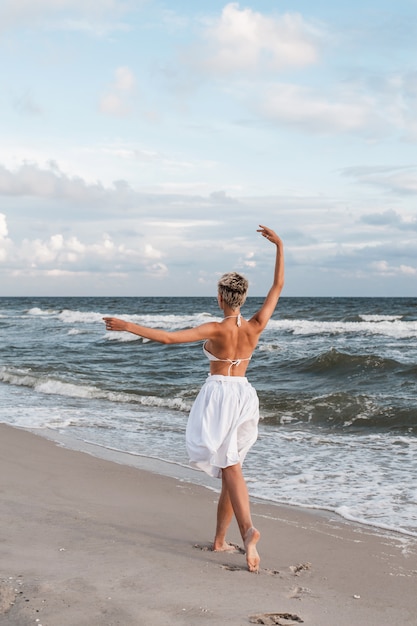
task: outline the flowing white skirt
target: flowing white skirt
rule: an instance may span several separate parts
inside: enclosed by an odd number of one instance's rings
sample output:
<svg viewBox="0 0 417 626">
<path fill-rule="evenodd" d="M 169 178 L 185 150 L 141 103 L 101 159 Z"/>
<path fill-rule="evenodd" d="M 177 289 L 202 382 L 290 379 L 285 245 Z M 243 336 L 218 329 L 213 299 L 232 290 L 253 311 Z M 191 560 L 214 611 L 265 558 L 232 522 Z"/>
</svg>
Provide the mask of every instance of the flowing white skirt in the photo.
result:
<svg viewBox="0 0 417 626">
<path fill-rule="evenodd" d="M 241 377 L 217 375 L 209 375 L 198 395 L 192 407 L 189 417 L 186 432 L 186 445 L 191 465 L 206 472 L 213 477 L 221 478 L 221 469 L 238 463 L 242 464 L 250 447 L 255 443 L 258 433 L 259 411 L 259 401 L 255 390 L 245 377 Z"/>
</svg>

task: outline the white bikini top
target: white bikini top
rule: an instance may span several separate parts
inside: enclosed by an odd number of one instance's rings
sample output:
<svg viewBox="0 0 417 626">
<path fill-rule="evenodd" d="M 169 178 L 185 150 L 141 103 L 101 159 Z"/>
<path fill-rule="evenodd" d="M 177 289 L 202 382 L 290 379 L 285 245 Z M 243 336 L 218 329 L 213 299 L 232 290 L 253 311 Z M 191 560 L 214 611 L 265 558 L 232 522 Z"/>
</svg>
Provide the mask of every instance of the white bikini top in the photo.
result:
<svg viewBox="0 0 417 626">
<path fill-rule="evenodd" d="M 228 371 L 228 376 L 230 376 L 231 368 L 239 365 L 243 361 L 250 361 L 252 357 L 243 358 L 237 359 L 222 359 L 217 357 L 208 351 L 205 346 L 206 346 L 207 340 L 203 345 L 203 351 L 206 357 L 211 361 L 222 362 L 226 362 L 230 364 Z M 237 318 L 237 323 L 236 321 L 237 326 L 241 327 L 241 313 L 236 316 L 227 316 L 223 319 L 233 318 Z"/>
</svg>

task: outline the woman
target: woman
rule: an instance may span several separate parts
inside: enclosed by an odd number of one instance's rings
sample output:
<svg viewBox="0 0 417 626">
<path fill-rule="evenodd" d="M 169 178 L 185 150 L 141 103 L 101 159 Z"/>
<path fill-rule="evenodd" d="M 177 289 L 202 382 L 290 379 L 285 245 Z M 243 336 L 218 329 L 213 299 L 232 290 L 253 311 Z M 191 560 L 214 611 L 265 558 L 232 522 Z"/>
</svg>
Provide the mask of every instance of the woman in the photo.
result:
<svg viewBox="0 0 417 626">
<path fill-rule="evenodd" d="M 145 338 L 165 344 L 193 342 L 204 340 L 203 350 L 210 362 L 210 375 L 200 391 L 191 410 L 186 430 L 186 442 L 191 464 L 214 476 L 222 477 L 222 487 L 217 510 L 217 524 L 213 547 L 214 551 L 225 551 L 233 549 L 226 541 L 226 533 L 234 514 L 236 518 L 245 548 L 248 568 L 250 572 L 258 572 L 260 560 L 256 547 L 261 534 L 252 524 L 248 492 L 242 471 L 242 464 L 247 452 L 256 440 L 259 417 L 258 399 L 255 391 L 245 376 L 250 359 L 262 333 L 275 309 L 284 284 L 284 262 L 282 241 L 272 229 L 260 225 L 258 232 L 276 246 L 276 257 L 273 284 L 261 308 L 247 321 L 241 316 L 240 309 L 246 299 L 248 284 L 244 277 L 235 273 L 225 274 L 218 283 L 218 304 L 224 315 L 222 322 L 209 322 L 194 328 L 171 332 L 142 326 L 111 317 L 103 317 L 108 331 L 127 331 Z"/>
</svg>

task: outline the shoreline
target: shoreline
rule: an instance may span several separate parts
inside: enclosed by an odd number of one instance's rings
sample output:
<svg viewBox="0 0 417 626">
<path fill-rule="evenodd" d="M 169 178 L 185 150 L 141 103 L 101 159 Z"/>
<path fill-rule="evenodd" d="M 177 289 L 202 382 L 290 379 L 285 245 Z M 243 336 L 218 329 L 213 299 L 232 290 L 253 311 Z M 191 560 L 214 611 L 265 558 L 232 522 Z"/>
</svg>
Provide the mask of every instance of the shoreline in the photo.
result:
<svg viewBox="0 0 417 626">
<path fill-rule="evenodd" d="M 210 546 L 214 529 L 217 496 L 203 485 L 119 462 L 114 458 L 100 458 L 87 451 L 74 450 L 48 437 L 1 423 L 0 428 L 0 475 L 2 540 L 0 546 L 0 623 L 18 626 L 35 623 L 39 626 L 123 626 L 179 624 L 249 625 L 251 615 L 290 614 L 294 619 L 285 618 L 284 624 L 303 623 L 313 626 L 344 626 L 355 624 L 382 626 L 412 622 L 415 617 L 415 587 L 417 580 L 417 541 L 411 537 L 350 522 L 334 514 L 256 500 L 252 506 L 254 521 L 263 534 L 260 543 L 261 564 L 260 575 L 248 573 L 243 554 L 212 553 Z M 241 545 L 235 521 L 228 540 Z"/>
<path fill-rule="evenodd" d="M 203 486 L 216 493 L 220 493 L 220 484 L 218 480 L 209 476 L 204 472 L 180 463 L 160 458 L 113 448 L 94 442 L 87 441 L 66 433 L 59 432 L 51 428 L 25 428 L 17 426 L 11 427 L 20 428 L 75 451 L 83 452 L 104 460 L 130 466 L 142 470 L 194 484 Z M 251 502 L 298 510 L 307 514 L 322 515 L 334 520 L 354 524 L 380 534 L 391 533 L 417 540 L 417 533 L 404 529 L 398 529 L 384 524 L 378 525 L 374 523 L 341 514 L 336 510 L 307 505 L 278 502 L 250 494 Z"/>
</svg>

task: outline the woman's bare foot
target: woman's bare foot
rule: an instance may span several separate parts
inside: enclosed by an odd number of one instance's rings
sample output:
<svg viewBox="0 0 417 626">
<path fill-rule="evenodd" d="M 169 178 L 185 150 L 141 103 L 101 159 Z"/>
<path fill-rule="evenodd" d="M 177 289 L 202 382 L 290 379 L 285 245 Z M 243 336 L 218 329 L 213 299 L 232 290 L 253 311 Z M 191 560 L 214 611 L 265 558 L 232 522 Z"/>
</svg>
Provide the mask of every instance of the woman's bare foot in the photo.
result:
<svg viewBox="0 0 417 626">
<path fill-rule="evenodd" d="M 215 542 L 214 541 L 212 550 L 216 552 L 239 552 L 239 547 L 233 544 L 227 543 L 225 540 L 223 543 Z"/>
<path fill-rule="evenodd" d="M 244 539 L 244 544 L 246 552 L 246 559 L 249 571 L 258 573 L 259 569 L 260 559 L 256 546 L 260 538 L 260 532 L 256 528 L 252 527 L 246 532 Z"/>
</svg>

